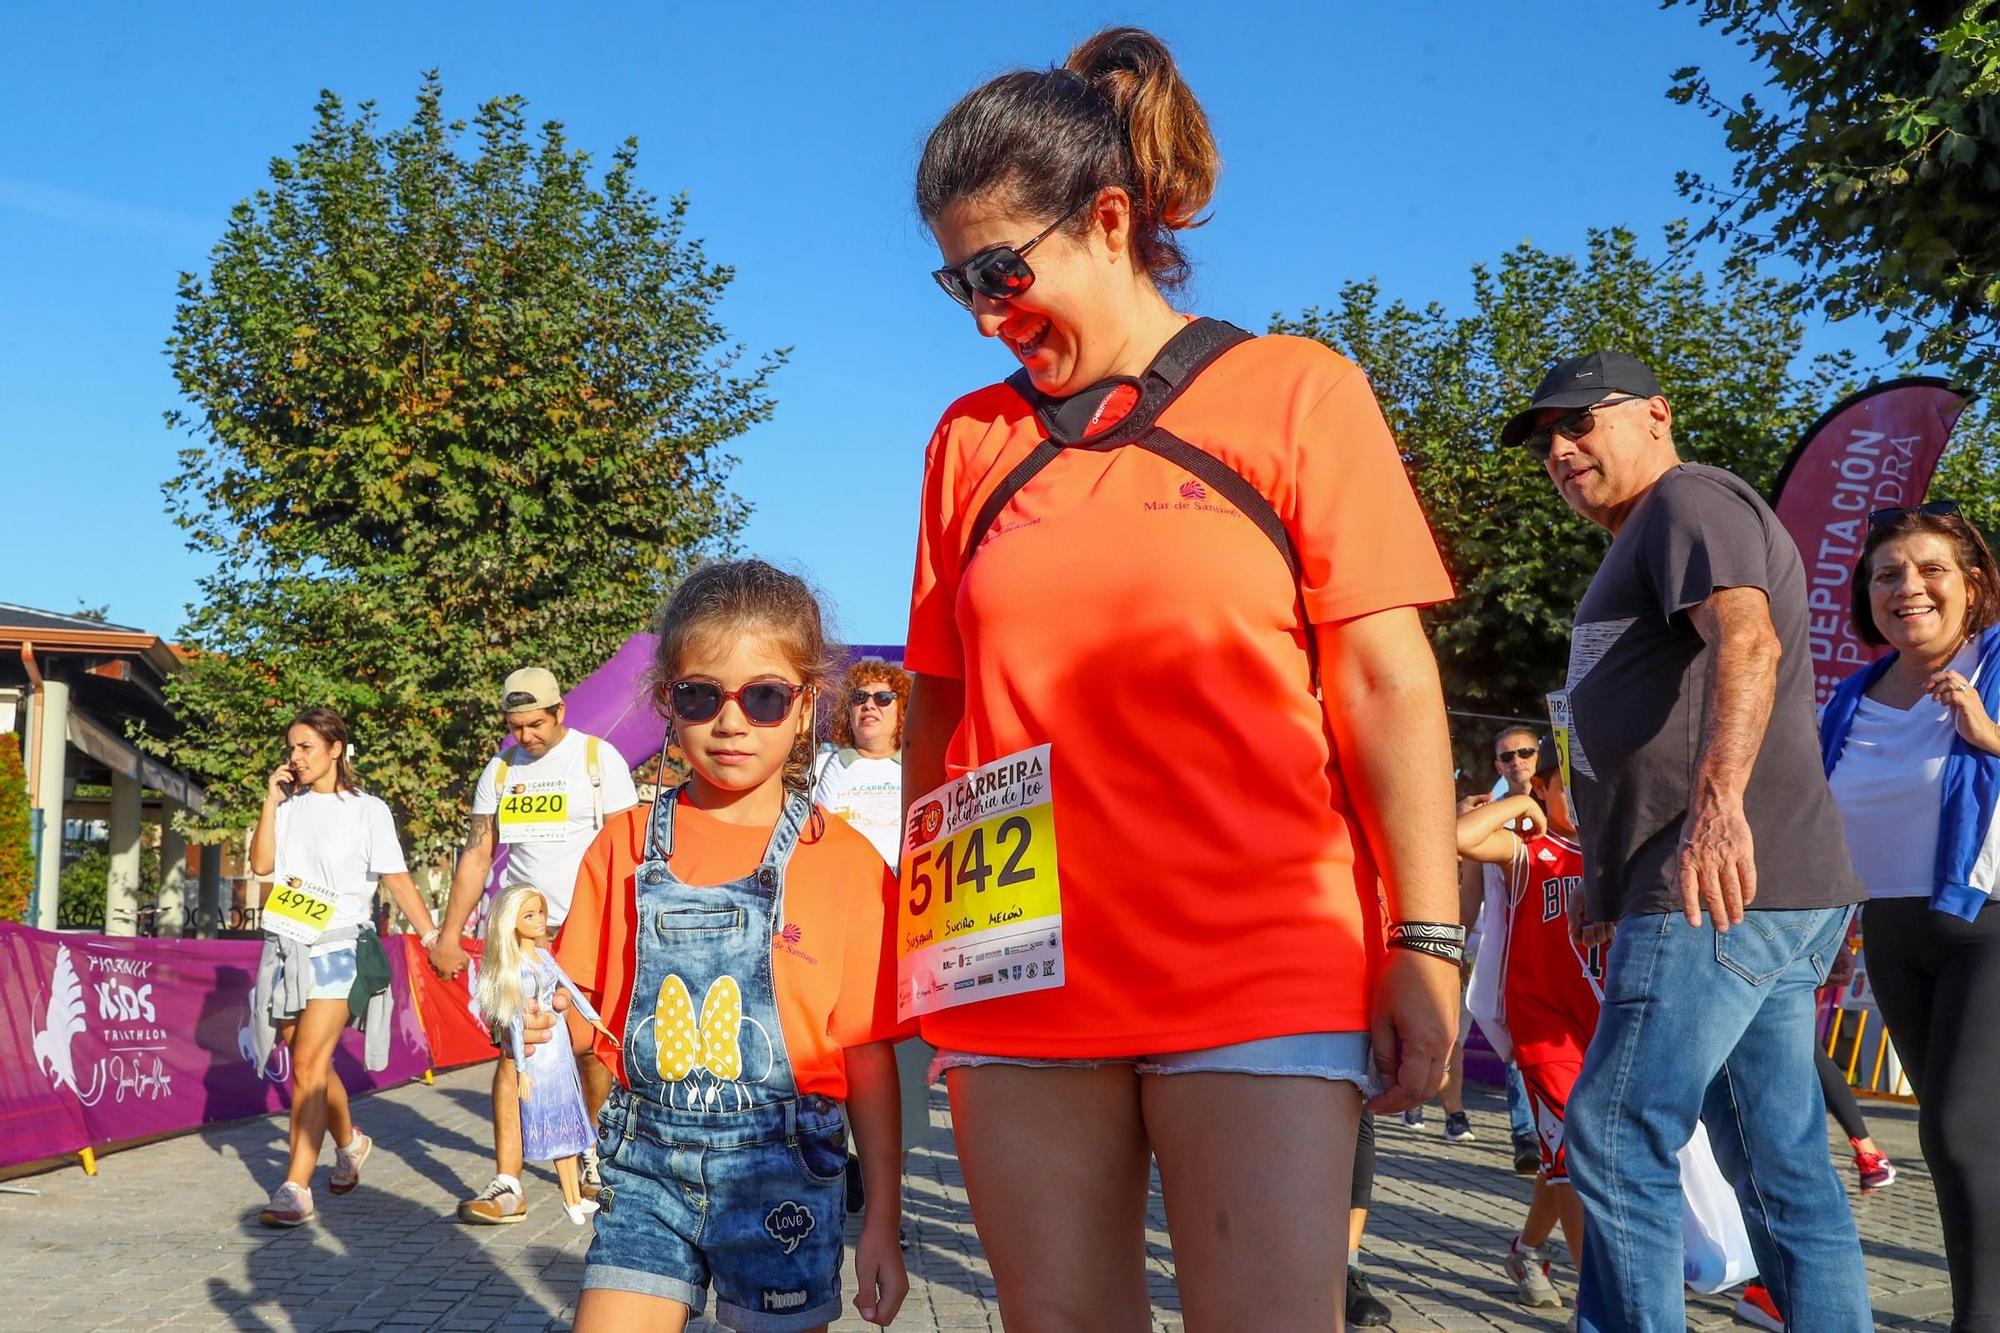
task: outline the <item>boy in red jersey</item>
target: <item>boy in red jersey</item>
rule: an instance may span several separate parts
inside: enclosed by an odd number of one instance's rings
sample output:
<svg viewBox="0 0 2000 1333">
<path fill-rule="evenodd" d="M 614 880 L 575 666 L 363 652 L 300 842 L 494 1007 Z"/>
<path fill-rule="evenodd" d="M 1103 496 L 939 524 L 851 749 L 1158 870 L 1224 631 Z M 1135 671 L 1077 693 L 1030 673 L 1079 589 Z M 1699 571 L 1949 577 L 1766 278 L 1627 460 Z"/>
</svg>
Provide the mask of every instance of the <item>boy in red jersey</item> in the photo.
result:
<svg viewBox="0 0 2000 1333">
<path fill-rule="evenodd" d="M 1502 941 L 1499 1017 L 1528 1090 L 1541 1151 L 1543 1178 L 1557 1189 L 1557 1212 L 1573 1261 L 1580 1263 L 1584 1235 L 1582 1205 L 1569 1185 L 1564 1147 L 1564 1111 L 1597 1023 L 1599 1000 L 1591 978 L 1600 972 L 1600 948 L 1583 949 L 1572 936 L 1569 903 L 1581 891 L 1583 863 L 1552 737 L 1544 737 L 1529 794 L 1505 797 L 1469 810 L 1457 820 L 1458 851 L 1464 859 L 1503 866 L 1508 904 Z M 1532 1237 L 1525 1231 L 1514 1239 L 1505 1266 L 1526 1300 L 1542 1305 L 1555 1301 L 1542 1251 L 1549 1225 L 1542 1221 Z M 1511 830 L 1524 819 L 1533 832 L 1525 839 Z"/>
</svg>

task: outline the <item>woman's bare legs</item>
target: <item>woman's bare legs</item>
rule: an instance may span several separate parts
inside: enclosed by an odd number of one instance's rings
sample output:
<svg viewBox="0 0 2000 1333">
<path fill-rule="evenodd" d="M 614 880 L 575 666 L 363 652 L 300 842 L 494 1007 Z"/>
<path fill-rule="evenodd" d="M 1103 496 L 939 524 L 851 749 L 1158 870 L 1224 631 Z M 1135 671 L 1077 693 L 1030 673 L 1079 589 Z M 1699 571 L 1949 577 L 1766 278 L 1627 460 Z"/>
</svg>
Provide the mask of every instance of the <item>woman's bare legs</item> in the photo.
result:
<svg viewBox="0 0 2000 1333">
<path fill-rule="evenodd" d="M 1141 1119 L 1139 1078 L 1129 1064 L 1093 1068 L 1040 1068 L 995 1064 L 952 1070 L 946 1075 L 958 1152 L 980 1241 L 993 1269 L 1003 1319 L 1011 1333 L 1146 1333 L 1152 1323 L 1145 1271 L 1145 1215 L 1150 1155 Z"/>
<path fill-rule="evenodd" d="M 333 1054 L 350 1013 L 346 999 L 309 1000 L 298 1018 L 279 1027 L 279 1036 L 290 1048 L 293 1080 L 293 1098 L 289 1123 L 290 1159 L 287 1181 L 308 1189 L 326 1137 L 330 1131 L 337 1146 L 351 1142 L 353 1131 L 346 1090 L 332 1070 Z"/>
<path fill-rule="evenodd" d="M 1345 1234 L 1350 1222 L 1350 1180 L 1362 1098 L 1354 1085 L 1315 1078 L 1196 1072 L 1142 1079 L 1144 1122 L 1159 1168 L 1172 1239 L 1182 1306 L 1190 1333 L 1250 1327 L 1306 1331 L 1341 1329 L 1345 1295 L 1345 1251 L 1330 1262 L 1328 1238 Z"/>
</svg>

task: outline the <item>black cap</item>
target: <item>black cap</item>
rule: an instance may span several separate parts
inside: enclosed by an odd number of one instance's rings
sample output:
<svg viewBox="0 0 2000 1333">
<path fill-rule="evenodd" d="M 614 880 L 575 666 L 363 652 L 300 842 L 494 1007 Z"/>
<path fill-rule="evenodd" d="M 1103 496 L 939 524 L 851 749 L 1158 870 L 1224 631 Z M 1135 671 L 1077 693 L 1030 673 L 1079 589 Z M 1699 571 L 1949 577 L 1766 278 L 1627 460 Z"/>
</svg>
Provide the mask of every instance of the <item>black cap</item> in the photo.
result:
<svg viewBox="0 0 2000 1333">
<path fill-rule="evenodd" d="M 1535 413 L 1547 409 L 1573 409 L 1587 406 L 1610 397 L 1631 394 L 1649 398 L 1663 394 L 1656 376 L 1646 365 L 1630 355 L 1613 351 L 1600 351 L 1558 362 L 1543 378 L 1530 405 L 1510 418 L 1501 432 L 1503 446 L 1519 446 L 1533 427 Z"/>
</svg>

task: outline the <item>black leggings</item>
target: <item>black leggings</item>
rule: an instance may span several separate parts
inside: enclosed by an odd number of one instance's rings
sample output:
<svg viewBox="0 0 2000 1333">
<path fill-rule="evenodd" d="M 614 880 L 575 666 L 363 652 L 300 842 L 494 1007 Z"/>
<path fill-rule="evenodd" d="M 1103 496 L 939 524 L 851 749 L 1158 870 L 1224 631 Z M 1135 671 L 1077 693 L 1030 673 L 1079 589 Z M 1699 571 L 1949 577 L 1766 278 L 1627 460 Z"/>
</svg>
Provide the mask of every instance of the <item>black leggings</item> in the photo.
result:
<svg viewBox="0 0 2000 1333">
<path fill-rule="evenodd" d="M 1364 1107 L 1359 1121 L 1351 1182 L 1350 1210 L 1367 1210 L 1371 1204 L 1376 1162 L 1375 1139 L 1375 1120 L 1372 1112 Z"/>
<path fill-rule="evenodd" d="M 1953 1295 L 1953 1333 L 2000 1333 L 2000 1155 L 1991 1146 L 1993 1109 L 2000 1098 L 2000 906 L 1988 903 L 1972 922 L 1931 911 L 1925 899 L 1872 900 L 1865 908 L 1864 934 L 1868 976 L 1892 1040 L 1918 1098 L 1920 1143 L 1935 1186 Z"/>
<path fill-rule="evenodd" d="M 1816 1062 L 1827 1110 L 1838 1122 L 1847 1136 L 1852 1140 L 1867 1139 L 1869 1135 L 1865 1120 L 1843 1072 L 1816 1041 L 1815 1046 Z"/>
</svg>

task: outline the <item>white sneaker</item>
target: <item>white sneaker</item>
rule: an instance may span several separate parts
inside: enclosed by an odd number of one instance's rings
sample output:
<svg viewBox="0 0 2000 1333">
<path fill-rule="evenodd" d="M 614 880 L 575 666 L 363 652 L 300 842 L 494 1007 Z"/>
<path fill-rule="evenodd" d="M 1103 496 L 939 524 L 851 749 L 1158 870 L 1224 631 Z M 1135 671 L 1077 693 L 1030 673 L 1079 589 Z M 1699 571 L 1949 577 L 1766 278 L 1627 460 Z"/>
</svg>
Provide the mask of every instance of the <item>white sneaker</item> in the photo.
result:
<svg viewBox="0 0 2000 1333">
<path fill-rule="evenodd" d="M 572 1223 L 582 1226 L 587 1218 L 599 1210 L 599 1204 L 593 1199 L 580 1199 L 576 1204 L 564 1203 L 563 1208 Z"/>
<path fill-rule="evenodd" d="M 1518 1234 L 1511 1243 L 1503 1262 L 1504 1269 L 1516 1286 L 1516 1299 L 1522 1304 L 1537 1308 L 1561 1308 L 1562 1301 L 1549 1275 L 1550 1264 L 1543 1249 L 1522 1246 Z"/>
<path fill-rule="evenodd" d="M 259 1223 L 271 1227 L 296 1227 L 312 1220 L 315 1215 L 315 1206 L 309 1189 L 287 1181 L 274 1190 L 267 1205 L 259 1214 Z"/>
<path fill-rule="evenodd" d="M 334 1166 L 331 1176 L 330 1189 L 333 1194 L 338 1195 L 349 1193 L 357 1187 L 361 1168 L 372 1150 L 372 1140 L 356 1126 L 353 1137 L 348 1145 L 336 1149 Z"/>
</svg>

